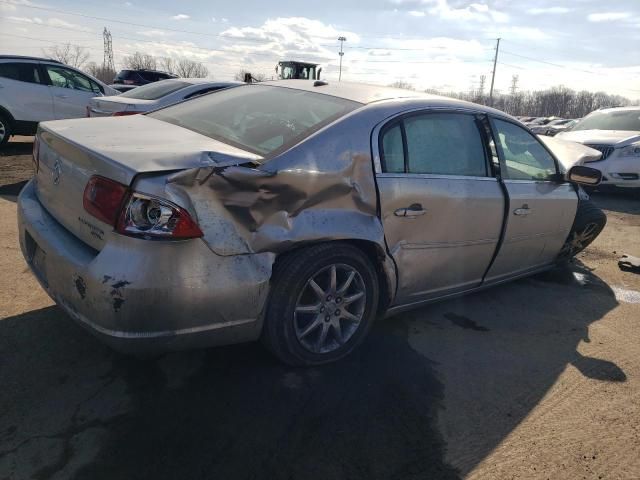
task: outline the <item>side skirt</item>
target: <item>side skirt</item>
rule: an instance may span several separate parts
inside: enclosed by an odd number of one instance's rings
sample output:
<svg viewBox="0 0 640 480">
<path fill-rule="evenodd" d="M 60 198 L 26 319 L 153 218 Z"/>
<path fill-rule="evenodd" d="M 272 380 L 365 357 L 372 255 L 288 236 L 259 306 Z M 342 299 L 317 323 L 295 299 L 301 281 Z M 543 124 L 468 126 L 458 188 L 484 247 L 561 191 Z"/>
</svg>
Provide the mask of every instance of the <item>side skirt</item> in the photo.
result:
<svg viewBox="0 0 640 480">
<path fill-rule="evenodd" d="M 432 303 L 457 298 L 468 294 L 477 292 L 502 284 L 515 280 L 527 277 L 539 273 L 550 270 L 557 265 L 553 263 L 551 264 L 536 268 L 514 276 L 496 281 L 491 282 L 463 291 L 445 295 L 407 304 L 393 306 L 386 311 L 383 318 L 388 318 L 400 313 L 418 308 Z"/>
</svg>

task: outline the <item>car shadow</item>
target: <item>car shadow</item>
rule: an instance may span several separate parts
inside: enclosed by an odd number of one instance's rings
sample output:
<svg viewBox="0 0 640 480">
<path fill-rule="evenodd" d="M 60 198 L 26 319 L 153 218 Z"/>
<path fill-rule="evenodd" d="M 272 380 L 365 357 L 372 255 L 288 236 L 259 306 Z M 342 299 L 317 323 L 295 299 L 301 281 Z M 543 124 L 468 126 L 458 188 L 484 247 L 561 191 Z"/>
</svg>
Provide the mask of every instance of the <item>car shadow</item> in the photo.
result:
<svg viewBox="0 0 640 480">
<path fill-rule="evenodd" d="M 0 148 L 0 157 L 6 156 L 21 155 L 27 155 L 32 153 L 33 147 L 33 137 L 15 137 Z"/>
<path fill-rule="evenodd" d="M 488 455 L 537 404 L 569 364 L 594 381 L 618 382 L 626 379 L 624 372 L 611 361 L 586 357 L 576 350 L 581 341 L 588 341 L 588 327 L 617 305 L 612 289 L 578 263 L 570 269 L 512 283 L 460 299 L 440 303 L 375 323 L 370 336 L 356 352 L 338 363 L 318 368 L 290 368 L 279 363 L 257 343 L 164 355 L 155 359 L 137 359 L 112 352 L 72 323 L 54 306 L 0 320 L 0 384 L 0 410 L 5 412 L 0 429 L 0 473 L 11 478 L 142 479 L 184 478 L 347 479 L 365 478 L 438 479 L 461 478 Z"/>
<path fill-rule="evenodd" d="M 0 198 L 4 199 L 9 201 L 16 202 L 19 194 L 22 189 L 26 184 L 28 180 L 26 180 L 4 185 L 0 185 Z"/>
</svg>

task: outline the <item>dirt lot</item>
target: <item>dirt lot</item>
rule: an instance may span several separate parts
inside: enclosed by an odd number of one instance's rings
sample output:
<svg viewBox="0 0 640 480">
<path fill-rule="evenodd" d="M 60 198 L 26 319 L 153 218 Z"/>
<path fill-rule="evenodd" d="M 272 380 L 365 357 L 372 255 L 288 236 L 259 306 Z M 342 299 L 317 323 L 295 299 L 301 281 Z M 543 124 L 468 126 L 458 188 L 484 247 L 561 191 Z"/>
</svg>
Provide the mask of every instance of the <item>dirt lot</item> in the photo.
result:
<svg viewBox="0 0 640 480">
<path fill-rule="evenodd" d="M 609 223 L 601 236 L 571 267 L 502 286 L 458 300 L 440 303 L 377 323 L 369 340 L 349 359 L 324 368 L 292 369 L 280 365 L 257 344 L 172 354 L 153 360 L 138 360 L 115 354 L 78 328 L 48 299 L 27 269 L 17 243 L 15 196 L 31 172 L 29 139 L 19 139 L 0 158 L 0 479 L 321 479 L 424 479 L 457 478 L 488 479 L 640 479 L 640 275 L 619 270 L 615 259 L 624 252 L 640 256 L 640 196 L 595 194 L 593 199 L 607 211 Z"/>
</svg>

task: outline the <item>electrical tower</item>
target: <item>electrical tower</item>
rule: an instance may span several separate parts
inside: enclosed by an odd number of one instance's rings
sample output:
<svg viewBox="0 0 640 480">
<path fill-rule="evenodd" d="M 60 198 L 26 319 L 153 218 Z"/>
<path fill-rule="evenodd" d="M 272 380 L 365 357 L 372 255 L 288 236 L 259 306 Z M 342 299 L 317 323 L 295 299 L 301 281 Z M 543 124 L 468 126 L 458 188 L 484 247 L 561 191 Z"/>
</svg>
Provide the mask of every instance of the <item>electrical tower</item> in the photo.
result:
<svg viewBox="0 0 640 480">
<path fill-rule="evenodd" d="M 112 36 L 109 30 L 105 27 L 103 31 L 104 49 L 103 68 L 111 71 L 115 71 L 115 66 L 113 56 Z"/>
<path fill-rule="evenodd" d="M 486 74 L 485 76 L 484 74 L 479 77 L 480 78 L 478 90 L 478 96 L 479 96 L 481 100 L 484 96 L 485 85 L 486 79 Z"/>
<path fill-rule="evenodd" d="M 512 74 L 512 79 L 510 89 L 510 93 L 512 96 L 516 95 L 518 88 L 518 86 L 519 76 L 514 74 L 513 76 Z"/>
</svg>

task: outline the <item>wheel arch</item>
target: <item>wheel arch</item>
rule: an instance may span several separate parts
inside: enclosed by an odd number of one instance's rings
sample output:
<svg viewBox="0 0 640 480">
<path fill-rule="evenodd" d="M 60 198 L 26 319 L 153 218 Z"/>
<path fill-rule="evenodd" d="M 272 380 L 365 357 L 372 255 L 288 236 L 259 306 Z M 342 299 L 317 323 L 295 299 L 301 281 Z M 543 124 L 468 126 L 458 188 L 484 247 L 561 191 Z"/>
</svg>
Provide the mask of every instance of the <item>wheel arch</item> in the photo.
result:
<svg viewBox="0 0 640 480">
<path fill-rule="evenodd" d="M 397 278 L 394 264 L 388 257 L 383 248 L 375 242 L 369 240 L 357 239 L 338 239 L 334 240 L 298 243 L 291 248 L 278 254 L 273 265 L 273 272 L 277 271 L 278 267 L 288 255 L 303 248 L 325 243 L 338 243 L 350 245 L 360 250 L 371 262 L 376 272 L 379 288 L 379 302 L 377 310 L 378 315 L 383 314 L 391 304 L 395 296 L 397 282 Z"/>
<path fill-rule="evenodd" d="M 15 124 L 15 119 L 11 113 L 4 107 L 1 104 L 0 106 L 0 115 L 4 116 L 10 122 L 12 126 Z"/>
</svg>

